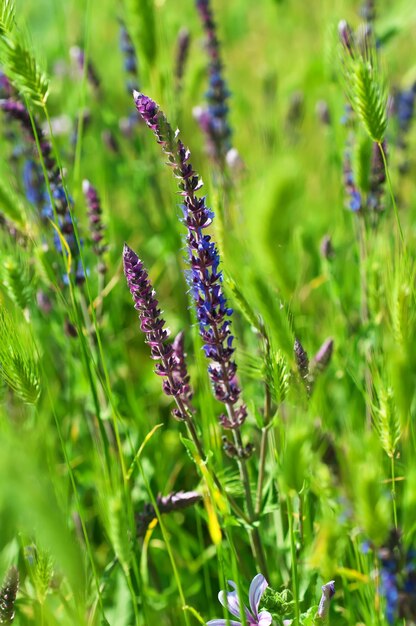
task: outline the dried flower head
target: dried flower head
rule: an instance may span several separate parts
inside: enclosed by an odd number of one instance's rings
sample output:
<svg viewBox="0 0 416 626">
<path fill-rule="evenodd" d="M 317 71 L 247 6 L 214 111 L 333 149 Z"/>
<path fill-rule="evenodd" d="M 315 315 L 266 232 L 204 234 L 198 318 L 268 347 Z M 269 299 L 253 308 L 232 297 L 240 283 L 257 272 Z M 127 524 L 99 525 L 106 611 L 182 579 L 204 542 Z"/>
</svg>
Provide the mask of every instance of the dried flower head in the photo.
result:
<svg viewBox="0 0 416 626">
<path fill-rule="evenodd" d="M 156 501 L 158 510 L 160 514 L 166 514 L 171 512 L 185 509 L 201 501 L 202 495 L 194 491 L 187 492 L 183 491 L 173 492 L 166 496 L 157 496 Z M 149 525 L 156 517 L 155 507 L 150 503 L 146 503 L 142 511 L 136 515 L 136 526 L 138 536 L 144 536 Z"/>
</svg>

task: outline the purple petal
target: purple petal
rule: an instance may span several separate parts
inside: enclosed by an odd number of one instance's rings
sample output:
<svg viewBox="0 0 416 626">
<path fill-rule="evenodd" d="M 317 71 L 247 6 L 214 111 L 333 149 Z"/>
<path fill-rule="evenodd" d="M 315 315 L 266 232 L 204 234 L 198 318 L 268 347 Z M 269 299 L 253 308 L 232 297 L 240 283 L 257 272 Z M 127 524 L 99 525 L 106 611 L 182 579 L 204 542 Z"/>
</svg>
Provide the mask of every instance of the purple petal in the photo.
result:
<svg viewBox="0 0 416 626">
<path fill-rule="evenodd" d="M 258 618 L 258 607 L 262 596 L 264 592 L 268 585 L 267 581 L 262 574 L 257 574 L 253 579 L 250 585 L 249 594 L 249 601 L 251 609 L 255 617 Z"/>
<path fill-rule="evenodd" d="M 258 616 L 258 623 L 257 621 L 258 626 L 269 626 L 272 622 L 272 615 L 267 611 L 261 611 Z"/>
<path fill-rule="evenodd" d="M 237 617 L 240 617 L 240 607 L 238 595 L 236 591 L 230 592 L 226 592 L 223 590 L 221 590 L 218 595 L 219 602 L 226 608 L 228 609 L 230 613 Z M 235 589 L 237 589 L 237 585 L 233 581 L 229 580 L 228 584 Z"/>
<path fill-rule="evenodd" d="M 232 620 L 218 619 L 214 619 L 206 623 L 206 626 L 226 626 L 230 625 L 231 626 L 241 626 L 241 622 L 239 622 Z"/>
</svg>

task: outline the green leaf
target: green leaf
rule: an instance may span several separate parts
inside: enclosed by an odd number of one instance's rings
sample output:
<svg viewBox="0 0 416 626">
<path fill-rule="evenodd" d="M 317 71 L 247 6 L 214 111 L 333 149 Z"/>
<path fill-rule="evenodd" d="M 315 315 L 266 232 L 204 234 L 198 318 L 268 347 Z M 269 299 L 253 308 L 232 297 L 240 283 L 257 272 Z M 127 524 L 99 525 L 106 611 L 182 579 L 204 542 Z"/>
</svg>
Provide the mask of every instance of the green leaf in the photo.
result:
<svg viewBox="0 0 416 626">
<path fill-rule="evenodd" d="M 200 455 L 198 455 L 198 452 L 196 447 L 194 443 L 191 439 L 184 437 L 181 433 L 179 436 L 181 441 L 184 446 L 189 457 L 195 464 L 195 458 Z"/>
</svg>

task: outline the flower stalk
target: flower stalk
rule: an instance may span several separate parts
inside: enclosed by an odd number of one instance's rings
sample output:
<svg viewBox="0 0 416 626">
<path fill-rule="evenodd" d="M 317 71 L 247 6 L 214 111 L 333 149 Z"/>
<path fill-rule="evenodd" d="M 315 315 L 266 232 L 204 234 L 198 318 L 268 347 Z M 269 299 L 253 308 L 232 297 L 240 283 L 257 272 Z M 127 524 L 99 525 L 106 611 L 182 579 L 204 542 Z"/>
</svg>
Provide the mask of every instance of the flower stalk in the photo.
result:
<svg viewBox="0 0 416 626">
<path fill-rule="evenodd" d="M 178 137 L 178 131 L 174 132 L 160 108 L 152 99 L 139 92 L 134 92 L 134 99 L 138 112 L 148 127 L 152 130 L 168 159 L 168 163 L 179 182 L 180 193 L 182 200 L 183 221 L 188 229 L 186 239 L 190 269 L 188 273 L 188 281 L 195 304 L 200 334 L 203 341 L 203 349 L 210 362 L 208 370 L 215 398 L 225 405 L 226 412 L 221 415 L 219 420 L 223 428 L 232 431 L 235 452 L 244 489 L 248 516 L 251 523 L 256 520 L 247 468 L 245 462 L 253 449 L 251 445 L 243 445 L 240 429 L 247 416 L 247 408 L 240 398 L 241 391 L 237 379 L 237 366 L 232 357 L 234 352 L 233 343 L 234 338 L 231 332 L 231 321 L 232 309 L 228 307 L 222 287 L 223 277 L 219 266 L 220 260 L 217 248 L 210 235 L 204 234 L 204 230 L 212 224 L 214 214 L 206 205 L 205 197 L 198 193 L 204 184 L 190 163 L 190 152 Z M 253 553 L 261 569 L 267 574 L 267 567 L 258 529 L 252 526 L 250 533 Z"/>
<path fill-rule="evenodd" d="M 165 326 L 165 321 L 160 317 L 161 313 L 155 293 L 149 279 L 148 274 L 137 254 L 125 244 L 123 252 L 123 260 L 124 270 L 128 285 L 134 301 L 134 305 L 139 314 L 141 331 L 146 335 L 146 342 L 151 346 L 151 357 L 159 362 L 156 366 L 156 373 L 164 378 L 163 389 L 166 395 L 174 398 L 176 405 L 172 412 L 173 418 L 185 422 L 189 433 L 199 455 L 202 460 L 207 458 L 194 424 L 193 417 L 195 410 L 191 402 L 193 394 L 186 365 L 183 337 L 181 333 L 177 336 L 172 344 L 167 343 L 170 332 Z M 251 522 L 231 496 L 225 492 L 215 472 L 210 470 L 214 483 L 222 495 L 226 497 L 231 507 L 236 514 L 248 523 Z"/>
</svg>

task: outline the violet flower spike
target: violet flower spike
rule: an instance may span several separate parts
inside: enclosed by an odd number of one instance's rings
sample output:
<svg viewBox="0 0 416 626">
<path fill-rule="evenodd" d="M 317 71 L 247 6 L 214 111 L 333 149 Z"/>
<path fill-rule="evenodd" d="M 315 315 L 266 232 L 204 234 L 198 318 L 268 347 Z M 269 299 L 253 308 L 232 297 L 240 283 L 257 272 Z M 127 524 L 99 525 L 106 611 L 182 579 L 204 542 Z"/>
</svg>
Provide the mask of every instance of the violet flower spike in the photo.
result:
<svg viewBox="0 0 416 626">
<path fill-rule="evenodd" d="M 130 94 L 132 90 L 138 88 L 138 62 L 134 45 L 129 33 L 123 21 L 120 20 L 120 33 L 119 37 L 120 45 L 120 49 L 123 55 L 124 65 L 124 69 L 128 77 L 126 84 L 126 88 L 129 94 Z"/>
<path fill-rule="evenodd" d="M 193 390 L 190 384 L 190 377 L 187 369 L 185 348 L 184 343 L 184 333 L 182 330 L 175 338 L 172 345 L 175 366 L 172 375 L 176 383 L 180 385 L 181 390 L 180 395 L 181 399 L 191 413 L 196 412 L 192 404 Z M 174 413 L 175 415 L 178 409 L 174 409 Z"/>
<path fill-rule="evenodd" d="M 106 266 L 102 258 L 108 247 L 102 243 L 104 227 L 102 220 L 102 211 L 100 199 L 96 189 L 88 180 L 83 180 L 82 187 L 88 208 L 88 214 L 91 232 L 91 237 L 93 244 L 93 250 L 99 260 L 97 269 L 100 274 L 106 274 Z"/>
<path fill-rule="evenodd" d="M 331 360 L 333 351 L 334 343 L 333 339 L 329 338 L 322 344 L 318 351 L 315 355 L 313 359 L 313 368 L 320 372 L 324 371 L 329 364 Z"/>
<path fill-rule="evenodd" d="M 176 58 L 175 71 L 176 87 L 178 91 L 179 91 L 182 84 L 185 68 L 189 53 L 190 41 L 190 33 L 188 29 L 182 26 L 178 34 L 176 48 Z"/>
<path fill-rule="evenodd" d="M 272 615 L 267 611 L 258 611 L 261 598 L 268 585 L 267 581 L 262 574 L 257 574 L 253 579 L 250 585 L 249 594 L 249 601 L 250 609 L 243 605 L 243 609 L 248 626 L 269 626 L 272 622 Z M 241 620 L 241 621 L 221 619 L 215 619 L 207 622 L 207 626 L 236 626 L 241 626 L 242 622 L 242 612 L 240 605 L 237 589 L 237 585 L 230 579 L 227 583 L 233 588 L 232 592 L 219 591 L 218 598 L 223 606 L 228 609 L 230 613 Z"/>
<path fill-rule="evenodd" d="M 144 94 L 133 92 L 137 109 L 146 124 L 154 133 L 173 170 L 174 174 L 179 181 L 180 194 L 182 198 L 183 221 L 187 227 L 188 233 L 186 238 L 189 262 L 191 269 L 188 273 L 188 281 L 195 302 L 200 333 L 204 343 L 204 353 L 211 362 L 208 369 L 215 397 L 226 406 L 227 414 L 221 416 L 220 421 L 224 428 L 237 429 L 243 424 L 247 415 L 246 405 L 240 402 L 240 390 L 236 376 L 237 365 L 231 358 L 234 352 L 231 325 L 232 310 L 228 306 L 222 287 L 223 278 L 219 266 L 220 260 L 217 248 L 210 235 L 205 235 L 202 231 L 211 224 L 214 214 L 206 205 L 205 196 L 197 195 L 203 184 L 189 161 L 190 152 L 178 137 L 178 132 L 174 133 L 165 116 L 156 103 Z"/>
<path fill-rule="evenodd" d="M 12 97 L 15 91 L 13 86 L 6 75 L 0 70 L 0 97 L 3 98 L 8 98 Z"/>
<path fill-rule="evenodd" d="M 350 56 L 354 58 L 354 36 L 352 32 L 350 27 L 346 21 L 347 20 L 341 20 L 338 25 L 338 32 L 340 40 L 343 46 Z"/>
<path fill-rule="evenodd" d="M 35 131 L 39 141 L 39 146 L 49 183 L 54 206 L 57 214 L 59 227 L 70 249 L 74 259 L 73 267 L 75 268 L 75 280 L 77 284 L 82 284 L 85 279 L 84 273 L 79 256 L 79 249 L 75 234 L 71 211 L 72 201 L 65 191 L 59 168 L 53 155 L 52 145 L 38 124 L 35 118 L 33 118 Z M 10 98 L 5 100 L 0 100 L 0 108 L 11 118 L 19 122 L 24 132 L 33 146 L 36 147 L 34 132 L 31 119 L 28 110 L 22 102 Z M 49 196 L 47 199 L 45 194 L 45 204 L 41 211 L 41 217 L 52 219 L 53 211 Z M 54 232 L 54 241 L 56 249 L 60 252 L 62 248 L 60 238 Z M 63 281 L 67 281 L 66 274 Z"/>
<path fill-rule="evenodd" d="M 363 200 L 361 194 L 356 185 L 352 168 L 351 157 L 351 150 L 348 145 L 344 153 L 343 172 L 344 185 L 347 197 L 346 202 L 346 207 L 354 213 L 360 212 L 363 207 Z"/>
<path fill-rule="evenodd" d="M 367 198 L 367 209 L 375 211 L 383 211 L 383 203 L 384 187 L 386 180 L 386 173 L 381 151 L 380 146 L 374 142 L 372 146 L 372 152 L 370 170 L 370 189 Z M 387 158 L 387 152 L 386 141 L 383 141 L 382 146 L 384 153 Z"/>
<path fill-rule="evenodd" d="M 230 94 L 223 76 L 223 66 L 220 56 L 220 46 L 217 34 L 216 26 L 209 0 L 196 0 L 196 6 L 201 18 L 202 24 L 206 34 L 207 40 L 206 46 L 209 59 L 208 69 L 209 77 L 209 88 L 205 95 L 209 106 L 202 110 L 202 114 L 198 120 L 208 139 L 208 150 L 220 166 L 224 165 L 225 157 L 231 146 L 231 138 L 232 132 L 228 120 L 228 108 L 227 101 Z"/>
<path fill-rule="evenodd" d="M 88 59 L 86 70 L 86 75 L 89 82 L 96 92 L 99 92 L 101 85 L 100 79 L 92 62 Z M 70 56 L 72 60 L 76 63 L 81 73 L 83 73 L 85 65 L 85 51 L 78 46 L 72 46 L 70 49 Z"/>
<path fill-rule="evenodd" d="M 178 370 L 178 364 L 171 344 L 166 343 L 171 332 L 165 327 L 165 321 L 160 317 L 161 313 L 155 293 L 144 265 L 134 251 L 124 244 L 123 259 L 124 271 L 128 285 L 134 301 L 134 306 L 139 313 L 140 327 L 151 349 L 151 358 L 159 362 L 155 368 L 155 373 L 163 378 L 163 390 L 166 395 L 174 397 L 177 405 L 177 410 L 175 410 L 174 417 L 180 420 L 188 421 L 188 410 L 182 398 L 187 395 L 188 391 L 184 386 L 185 384 L 177 374 Z"/>
</svg>

